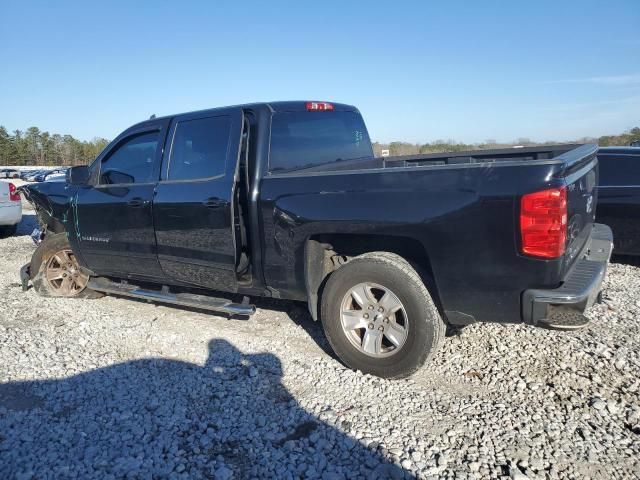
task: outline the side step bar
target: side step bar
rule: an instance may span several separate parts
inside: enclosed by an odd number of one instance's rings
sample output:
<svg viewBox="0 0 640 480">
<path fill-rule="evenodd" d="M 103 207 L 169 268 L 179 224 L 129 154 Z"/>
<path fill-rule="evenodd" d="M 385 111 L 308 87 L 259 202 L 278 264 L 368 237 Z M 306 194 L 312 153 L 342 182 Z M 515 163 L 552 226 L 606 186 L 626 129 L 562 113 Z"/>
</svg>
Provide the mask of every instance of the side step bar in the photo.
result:
<svg viewBox="0 0 640 480">
<path fill-rule="evenodd" d="M 231 302 L 230 300 L 187 293 L 170 293 L 168 287 L 164 286 L 161 291 L 149 290 L 143 289 L 131 284 L 114 282 L 107 279 L 98 277 L 89 279 L 88 288 L 105 293 L 133 297 L 158 302 L 191 307 L 237 315 L 249 316 L 254 314 L 256 310 L 255 306 L 248 303 L 248 297 L 244 297 L 243 302 L 240 304 Z"/>
</svg>

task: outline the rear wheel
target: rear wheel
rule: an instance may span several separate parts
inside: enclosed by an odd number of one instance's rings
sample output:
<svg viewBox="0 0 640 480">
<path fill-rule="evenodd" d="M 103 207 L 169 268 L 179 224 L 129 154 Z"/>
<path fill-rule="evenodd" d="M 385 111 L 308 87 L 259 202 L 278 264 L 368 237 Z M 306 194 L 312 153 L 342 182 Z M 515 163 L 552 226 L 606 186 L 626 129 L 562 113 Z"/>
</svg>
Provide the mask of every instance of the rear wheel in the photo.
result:
<svg viewBox="0 0 640 480">
<path fill-rule="evenodd" d="M 90 277 L 80 267 L 74 254 L 70 247 L 65 233 L 53 234 L 49 233 L 35 251 L 30 264 L 30 274 L 34 288 L 41 296 L 56 297 L 70 297 L 97 298 L 103 295 L 86 288 Z"/>
<path fill-rule="evenodd" d="M 383 252 L 373 252 L 356 257 L 333 273 L 328 280 L 322 296 L 321 313 L 323 326 L 328 339 L 335 352 L 348 367 L 385 378 L 397 378 L 409 376 L 423 365 L 438 348 L 444 336 L 445 326 L 425 285 L 413 267 L 399 255 Z"/>
</svg>

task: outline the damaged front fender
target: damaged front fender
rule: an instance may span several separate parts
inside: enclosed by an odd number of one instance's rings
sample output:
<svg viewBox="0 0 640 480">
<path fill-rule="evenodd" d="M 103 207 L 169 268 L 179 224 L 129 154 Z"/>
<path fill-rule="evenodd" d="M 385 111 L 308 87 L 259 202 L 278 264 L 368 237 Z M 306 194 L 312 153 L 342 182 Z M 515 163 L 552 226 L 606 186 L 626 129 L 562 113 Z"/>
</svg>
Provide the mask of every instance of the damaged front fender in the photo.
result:
<svg viewBox="0 0 640 480">
<path fill-rule="evenodd" d="M 41 232 L 51 231 L 57 233 L 68 231 L 67 227 L 69 219 L 72 201 L 77 191 L 77 187 L 60 182 L 40 182 L 42 183 L 28 184 L 19 187 L 18 191 L 22 193 L 26 199 L 34 208 L 38 217 Z"/>
</svg>

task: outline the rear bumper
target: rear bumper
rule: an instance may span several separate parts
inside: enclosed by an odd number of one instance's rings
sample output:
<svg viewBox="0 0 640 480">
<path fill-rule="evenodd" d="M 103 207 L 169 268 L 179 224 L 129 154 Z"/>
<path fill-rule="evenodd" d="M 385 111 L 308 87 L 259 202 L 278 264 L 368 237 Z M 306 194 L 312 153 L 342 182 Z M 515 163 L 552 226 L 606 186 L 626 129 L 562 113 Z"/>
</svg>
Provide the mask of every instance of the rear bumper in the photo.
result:
<svg viewBox="0 0 640 480">
<path fill-rule="evenodd" d="M 10 204 L 0 204 L 0 226 L 13 225 L 20 223 L 22 215 L 22 211 L 21 202 L 13 202 Z"/>
<path fill-rule="evenodd" d="M 578 260 L 559 288 L 547 290 L 541 289 L 530 289 L 525 291 L 522 298 L 523 318 L 525 323 L 554 329 L 569 330 L 580 328 L 586 325 L 589 321 L 584 312 L 599 299 L 603 282 L 613 247 L 613 235 L 611 230 L 608 226 L 601 224 L 594 224 L 587 248 L 583 257 Z"/>
</svg>

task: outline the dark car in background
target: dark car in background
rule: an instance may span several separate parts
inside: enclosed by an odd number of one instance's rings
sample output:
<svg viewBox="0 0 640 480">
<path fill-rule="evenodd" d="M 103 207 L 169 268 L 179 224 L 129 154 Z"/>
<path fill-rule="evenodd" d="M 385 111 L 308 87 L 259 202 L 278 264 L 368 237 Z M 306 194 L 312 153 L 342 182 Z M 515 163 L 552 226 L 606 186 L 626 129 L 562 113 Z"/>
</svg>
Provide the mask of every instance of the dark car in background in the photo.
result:
<svg viewBox="0 0 640 480">
<path fill-rule="evenodd" d="M 25 170 L 20 173 L 20 179 L 21 179 L 25 181 L 31 181 L 29 182 L 35 181 L 35 177 L 41 173 L 42 173 L 42 169 L 33 169 L 31 170 Z"/>
<path fill-rule="evenodd" d="M 42 171 L 34 175 L 34 180 L 38 182 L 39 182 L 45 181 L 46 176 L 48 175 L 50 171 L 46 170 L 48 171 Z"/>
<path fill-rule="evenodd" d="M 599 177 L 597 215 L 597 221 L 610 226 L 614 234 L 614 253 L 621 255 L 640 255 L 640 147 L 603 147 L 598 150 L 599 170 Z"/>
<path fill-rule="evenodd" d="M 13 178 L 19 178 L 20 176 L 20 171 L 16 169 L 12 168 L 2 168 L 4 169 L 0 169 L 0 178 L 8 178 L 6 179 Z"/>
<path fill-rule="evenodd" d="M 23 180 L 31 182 L 39 182 L 44 181 L 44 177 L 52 171 L 52 169 L 47 169 L 37 168 L 39 169 L 26 170 L 21 173 L 20 178 Z"/>
</svg>

